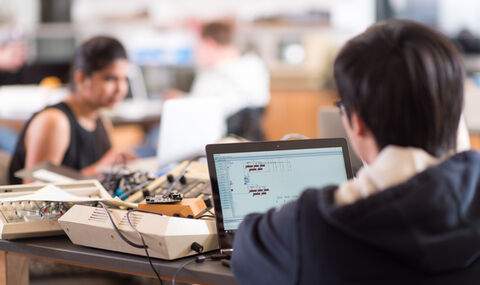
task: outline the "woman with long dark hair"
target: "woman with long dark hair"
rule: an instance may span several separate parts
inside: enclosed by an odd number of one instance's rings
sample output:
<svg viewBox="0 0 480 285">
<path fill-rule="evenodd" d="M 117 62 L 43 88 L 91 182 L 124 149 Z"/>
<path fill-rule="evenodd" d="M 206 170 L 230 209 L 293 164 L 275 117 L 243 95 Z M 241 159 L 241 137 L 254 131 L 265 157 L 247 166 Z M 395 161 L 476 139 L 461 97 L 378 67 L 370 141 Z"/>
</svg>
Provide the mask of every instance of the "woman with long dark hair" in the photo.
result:
<svg viewBox="0 0 480 285">
<path fill-rule="evenodd" d="M 14 176 L 15 172 L 23 168 L 31 168 L 43 162 L 70 167 L 79 171 L 85 175 L 93 175 L 103 168 L 114 163 L 126 155 L 112 150 L 111 145 L 109 131 L 111 123 L 99 115 L 102 108 L 111 108 L 125 97 L 128 91 L 128 83 L 127 76 L 129 63 L 126 50 L 120 42 L 113 38 L 102 36 L 97 36 L 85 42 L 77 49 L 72 63 L 71 86 L 71 93 L 65 100 L 55 105 L 49 106 L 32 116 L 22 130 L 9 169 L 9 183 L 21 183 L 22 181 Z"/>
</svg>

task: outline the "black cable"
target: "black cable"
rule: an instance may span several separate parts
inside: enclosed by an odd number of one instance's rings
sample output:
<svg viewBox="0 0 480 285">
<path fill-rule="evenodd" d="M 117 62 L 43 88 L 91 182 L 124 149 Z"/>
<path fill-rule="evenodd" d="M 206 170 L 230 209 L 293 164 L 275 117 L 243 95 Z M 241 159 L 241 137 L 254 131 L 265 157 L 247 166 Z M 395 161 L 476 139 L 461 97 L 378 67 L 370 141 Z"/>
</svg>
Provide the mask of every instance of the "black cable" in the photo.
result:
<svg viewBox="0 0 480 285">
<path fill-rule="evenodd" d="M 209 209 L 204 210 L 200 216 L 195 217 L 196 219 L 209 218 L 214 218 L 216 217 L 214 213 L 211 208 Z"/>
<path fill-rule="evenodd" d="M 116 232 L 125 242 L 133 247 L 138 248 L 144 248 L 146 256 L 150 266 L 154 272 L 161 285 L 163 285 L 163 281 L 160 276 L 160 275 L 153 264 L 150 256 L 148 250 L 148 246 L 147 246 L 143 236 L 136 228 L 131 221 L 130 214 L 136 210 L 128 210 L 126 215 L 127 221 L 130 226 L 139 236 L 142 242 L 142 245 L 137 244 L 127 239 L 120 231 L 114 221 L 110 213 L 104 203 L 100 202 L 99 203 L 105 211 L 113 227 Z M 180 267 L 179 267 L 175 273 L 172 278 L 172 285 L 176 285 L 176 278 L 178 275 L 185 267 L 194 262 L 201 263 L 208 259 L 215 260 L 215 259 L 211 257 L 206 257 L 205 255 L 201 255 L 185 263 Z M 210 210 L 206 211 L 212 213 Z M 209 214 L 204 216 L 210 216 Z"/>
<path fill-rule="evenodd" d="M 148 261 L 151 267 L 158 279 L 161 285 L 163 285 L 163 282 L 159 274 L 153 264 L 150 256 L 148 252 L 148 248 L 146 244 L 142 234 L 135 228 L 130 219 L 130 214 L 135 211 L 129 210 L 128 210 L 126 215 L 127 219 L 128 222 L 131 227 L 139 236 L 140 237 L 143 244 L 143 247 L 145 251 Z"/>
<path fill-rule="evenodd" d="M 175 285 L 176 283 L 176 279 L 178 275 L 181 271 L 185 269 L 185 267 L 193 263 L 194 262 L 198 263 L 202 263 L 206 261 L 216 261 L 225 259 L 229 259 L 229 256 L 225 254 L 221 254 L 215 253 L 217 254 L 205 255 L 200 255 L 193 259 L 186 262 L 179 267 L 175 273 L 172 278 L 171 285 Z"/>
<path fill-rule="evenodd" d="M 196 219 L 209 218 L 215 218 L 215 216 L 213 215 L 206 214 L 202 215 L 196 218 Z"/>
<path fill-rule="evenodd" d="M 144 248 L 144 245 L 137 244 L 127 239 L 120 231 L 114 222 L 112 217 L 111 216 L 111 215 L 104 203 L 100 202 L 98 203 L 102 206 L 106 213 L 115 231 L 120 237 L 121 239 L 131 246 L 137 248 Z"/>
<path fill-rule="evenodd" d="M 122 234 L 113 220 L 110 213 L 106 207 L 104 203 L 100 202 L 98 203 L 102 206 L 106 213 L 113 227 L 113 228 L 116 232 L 121 238 L 124 241 L 131 246 L 137 248 L 143 248 L 145 251 L 150 266 L 154 272 L 160 283 L 160 285 L 163 285 L 163 282 L 159 274 L 153 264 L 151 260 L 151 258 L 148 252 L 148 247 L 146 244 L 142 234 L 135 228 L 131 222 L 130 217 L 131 210 L 127 211 L 126 217 L 129 224 L 132 229 L 139 235 L 142 242 L 142 245 L 137 244 L 129 240 Z"/>
<path fill-rule="evenodd" d="M 198 262 L 197 259 L 197 258 L 190 260 L 186 262 L 179 267 L 175 273 L 172 278 L 171 285 L 175 285 L 176 283 L 176 279 L 179 273 L 188 265 L 194 262 Z"/>
</svg>

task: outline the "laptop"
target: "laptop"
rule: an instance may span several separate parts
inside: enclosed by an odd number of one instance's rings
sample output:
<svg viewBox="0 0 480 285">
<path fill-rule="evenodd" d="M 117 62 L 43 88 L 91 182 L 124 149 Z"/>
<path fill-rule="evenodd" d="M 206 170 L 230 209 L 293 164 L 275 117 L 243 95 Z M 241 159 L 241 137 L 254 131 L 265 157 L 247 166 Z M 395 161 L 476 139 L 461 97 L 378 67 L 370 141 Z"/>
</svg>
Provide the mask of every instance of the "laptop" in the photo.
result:
<svg viewBox="0 0 480 285">
<path fill-rule="evenodd" d="M 162 111 L 157 152 L 158 165 L 162 166 L 187 159 L 204 154 L 206 145 L 216 142 L 224 136 L 226 131 L 225 121 L 219 101 L 214 98 L 190 98 L 173 99 L 165 101 Z"/>
<path fill-rule="evenodd" d="M 339 184 L 352 178 L 352 173 L 346 140 L 342 138 L 336 139 L 318 139 L 283 141 L 221 144 L 212 144 L 206 146 L 207 159 L 212 189 L 220 247 L 224 253 L 232 250 L 232 243 L 235 232 L 246 215 L 256 212 L 265 212 L 271 208 L 280 206 L 299 197 L 306 188 L 319 188 L 332 184 Z"/>
</svg>

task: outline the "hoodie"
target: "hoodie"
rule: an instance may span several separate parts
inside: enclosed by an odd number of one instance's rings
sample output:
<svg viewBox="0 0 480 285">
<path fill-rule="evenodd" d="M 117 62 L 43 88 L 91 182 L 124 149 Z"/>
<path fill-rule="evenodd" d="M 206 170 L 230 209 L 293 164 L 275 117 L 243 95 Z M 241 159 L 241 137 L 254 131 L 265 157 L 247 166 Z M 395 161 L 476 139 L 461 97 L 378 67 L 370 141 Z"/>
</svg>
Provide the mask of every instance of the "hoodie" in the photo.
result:
<svg viewBox="0 0 480 285">
<path fill-rule="evenodd" d="M 271 210 L 264 214 L 254 214 L 247 216 L 236 233 L 232 261 L 233 272 L 239 284 L 478 284 L 480 279 L 480 186 L 480 154 L 471 151 L 457 154 L 414 175 L 406 180 L 349 203 L 336 203 L 337 186 L 329 186 L 322 189 L 311 189 L 304 192 L 299 199 L 280 208 Z"/>
</svg>

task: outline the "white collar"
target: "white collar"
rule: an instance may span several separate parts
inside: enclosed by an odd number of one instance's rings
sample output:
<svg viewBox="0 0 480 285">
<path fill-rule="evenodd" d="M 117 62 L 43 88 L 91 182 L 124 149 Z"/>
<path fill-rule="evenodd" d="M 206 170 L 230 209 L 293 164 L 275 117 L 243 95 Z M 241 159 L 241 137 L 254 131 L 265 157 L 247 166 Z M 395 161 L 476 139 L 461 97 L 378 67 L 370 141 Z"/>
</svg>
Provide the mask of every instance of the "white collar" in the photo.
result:
<svg viewBox="0 0 480 285">
<path fill-rule="evenodd" d="M 380 153 L 373 163 L 369 166 L 365 166 L 359 171 L 356 179 L 350 180 L 340 185 L 335 194 L 335 203 L 338 205 L 347 205 L 352 203 L 388 188 L 401 183 L 412 177 L 416 174 L 432 166 L 437 164 L 440 160 L 432 156 L 422 149 L 409 147 L 387 146 Z"/>
</svg>

